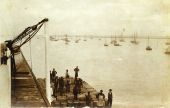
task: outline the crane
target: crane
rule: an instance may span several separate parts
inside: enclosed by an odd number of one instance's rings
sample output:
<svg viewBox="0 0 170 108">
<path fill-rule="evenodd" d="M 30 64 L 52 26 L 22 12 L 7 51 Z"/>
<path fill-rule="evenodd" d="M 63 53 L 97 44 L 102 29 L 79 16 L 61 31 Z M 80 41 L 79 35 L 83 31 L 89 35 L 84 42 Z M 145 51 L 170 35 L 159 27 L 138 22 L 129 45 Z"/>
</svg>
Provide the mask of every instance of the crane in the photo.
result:
<svg viewBox="0 0 170 108">
<path fill-rule="evenodd" d="M 7 40 L 5 41 L 6 45 L 6 47 L 8 47 L 10 51 L 11 67 L 11 74 L 12 76 L 15 75 L 16 71 L 15 54 L 17 54 L 19 51 L 20 53 L 20 48 L 26 43 L 33 38 L 43 25 L 45 23 L 48 21 L 48 18 L 44 18 L 43 20 L 32 26 L 27 27 L 27 28 L 12 40 Z"/>
</svg>

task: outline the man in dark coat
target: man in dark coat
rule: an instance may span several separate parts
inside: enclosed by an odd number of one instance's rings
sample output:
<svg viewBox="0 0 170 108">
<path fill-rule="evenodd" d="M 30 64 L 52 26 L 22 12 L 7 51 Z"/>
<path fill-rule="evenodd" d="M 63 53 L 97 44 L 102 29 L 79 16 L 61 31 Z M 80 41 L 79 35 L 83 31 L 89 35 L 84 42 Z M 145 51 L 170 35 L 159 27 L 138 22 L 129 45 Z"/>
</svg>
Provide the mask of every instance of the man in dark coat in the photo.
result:
<svg viewBox="0 0 170 108">
<path fill-rule="evenodd" d="M 76 86 L 74 86 L 73 91 L 74 99 L 77 100 L 78 98 L 78 87 Z"/>
<path fill-rule="evenodd" d="M 74 69 L 75 73 L 75 78 L 79 77 L 78 76 L 79 69 L 78 66 Z"/>
<path fill-rule="evenodd" d="M 112 89 L 109 89 L 108 98 L 108 106 L 111 107 L 112 105 L 112 100 L 113 96 L 112 93 Z"/>
<path fill-rule="evenodd" d="M 53 68 L 52 73 L 52 82 L 54 82 L 55 78 L 55 77 L 57 73 L 55 69 L 56 68 Z"/>
<path fill-rule="evenodd" d="M 56 98 L 57 97 L 58 85 L 58 76 L 56 76 L 55 79 L 54 86 L 54 90 L 53 94 Z"/>
<path fill-rule="evenodd" d="M 66 86 L 65 84 L 66 88 L 66 93 L 69 93 L 70 91 L 70 79 L 66 79 Z"/>
<path fill-rule="evenodd" d="M 64 81 L 63 77 L 60 77 L 59 80 L 59 86 L 60 96 L 62 96 L 64 91 Z"/>
<path fill-rule="evenodd" d="M 87 106 L 91 106 L 92 97 L 91 96 L 89 91 L 87 96 L 86 94 L 86 104 Z"/>
</svg>

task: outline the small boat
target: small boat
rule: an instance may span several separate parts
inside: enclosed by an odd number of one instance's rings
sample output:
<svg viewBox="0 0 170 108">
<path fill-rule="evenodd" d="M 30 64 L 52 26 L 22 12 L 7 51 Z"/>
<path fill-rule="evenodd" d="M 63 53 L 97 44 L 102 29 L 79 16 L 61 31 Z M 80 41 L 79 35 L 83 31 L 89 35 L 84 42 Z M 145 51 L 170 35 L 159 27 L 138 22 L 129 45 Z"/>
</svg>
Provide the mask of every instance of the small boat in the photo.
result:
<svg viewBox="0 0 170 108">
<path fill-rule="evenodd" d="M 131 43 L 136 44 L 138 44 L 138 41 L 136 41 L 137 33 L 134 33 L 134 38 L 132 39 L 135 39 L 131 41 Z"/>
<path fill-rule="evenodd" d="M 60 40 L 55 37 L 57 36 L 50 36 L 50 41 L 57 41 Z"/>
<path fill-rule="evenodd" d="M 104 46 L 108 46 L 108 45 L 105 38 L 105 41 Z"/>
<path fill-rule="evenodd" d="M 87 41 L 86 37 L 85 35 L 83 41 Z"/>
<path fill-rule="evenodd" d="M 170 42 L 167 42 L 164 44 L 169 45 L 170 45 Z"/>
<path fill-rule="evenodd" d="M 170 54 L 170 46 L 165 50 L 165 54 Z"/>
<path fill-rule="evenodd" d="M 81 40 L 79 39 L 74 41 L 76 42 L 74 43 L 77 43 Z"/>
<path fill-rule="evenodd" d="M 75 42 L 76 43 L 77 43 L 82 39 L 77 39 L 77 36 Z"/>
<path fill-rule="evenodd" d="M 169 45 L 170 45 L 170 40 L 169 40 L 164 44 Z"/>
<path fill-rule="evenodd" d="M 66 34 L 64 39 L 63 40 L 67 43 L 71 41 L 69 40 L 67 35 L 68 34 Z"/>
<path fill-rule="evenodd" d="M 146 50 L 152 50 L 152 49 L 149 45 L 148 47 L 147 45 Z"/>
<path fill-rule="evenodd" d="M 117 42 L 116 38 L 116 35 L 115 34 L 114 46 L 119 46 L 121 45 Z"/>
<path fill-rule="evenodd" d="M 115 39 L 114 41 L 112 36 L 111 38 L 111 42 L 109 43 L 114 44 L 115 43 Z"/>
<path fill-rule="evenodd" d="M 147 41 L 148 45 L 146 48 L 146 50 L 150 51 L 151 50 L 153 49 L 149 46 L 149 35 L 148 38 L 148 43 Z"/>
<path fill-rule="evenodd" d="M 114 44 L 114 46 L 120 46 L 119 42 L 118 44 L 117 42 L 117 40 Z"/>
<path fill-rule="evenodd" d="M 107 42 L 106 44 L 105 42 L 104 46 L 108 46 Z"/>
</svg>

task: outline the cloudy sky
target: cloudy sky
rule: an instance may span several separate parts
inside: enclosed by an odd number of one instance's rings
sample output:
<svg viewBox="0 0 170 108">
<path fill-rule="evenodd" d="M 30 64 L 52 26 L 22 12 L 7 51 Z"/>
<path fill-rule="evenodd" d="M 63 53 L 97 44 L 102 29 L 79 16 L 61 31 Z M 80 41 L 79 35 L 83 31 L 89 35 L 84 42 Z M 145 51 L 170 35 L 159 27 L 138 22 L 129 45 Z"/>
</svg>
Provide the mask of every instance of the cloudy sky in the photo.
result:
<svg viewBox="0 0 170 108">
<path fill-rule="evenodd" d="M 49 34 L 71 34 L 92 35 L 109 35 L 121 32 L 124 27 L 125 29 L 125 34 L 133 34 L 133 32 L 138 32 L 139 35 L 170 35 L 170 0 L 1 0 L 0 5 L 0 35 L 16 35 L 20 33 L 26 27 L 36 23 L 41 20 L 45 17 L 49 18 L 49 21 L 47 27 Z"/>
</svg>

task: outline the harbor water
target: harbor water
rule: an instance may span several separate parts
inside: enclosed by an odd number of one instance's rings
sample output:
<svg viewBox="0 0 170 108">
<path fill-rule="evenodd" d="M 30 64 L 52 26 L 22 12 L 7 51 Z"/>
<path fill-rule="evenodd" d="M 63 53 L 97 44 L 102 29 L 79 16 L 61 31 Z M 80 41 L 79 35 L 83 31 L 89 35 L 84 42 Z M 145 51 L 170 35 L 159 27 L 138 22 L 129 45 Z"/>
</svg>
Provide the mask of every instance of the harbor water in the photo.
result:
<svg viewBox="0 0 170 108">
<path fill-rule="evenodd" d="M 120 46 L 115 46 L 112 44 L 110 44 L 110 39 L 103 39 L 94 38 L 92 39 L 88 38 L 84 42 L 84 38 L 80 38 L 81 40 L 77 43 L 74 41 L 78 38 L 71 38 L 69 43 L 67 45 L 64 40 L 52 41 L 48 40 L 47 44 L 47 49 L 48 67 L 49 71 L 55 68 L 59 76 L 65 75 L 65 70 L 68 69 L 71 76 L 74 76 L 74 71 L 73 71 L 76 66 L 79 66 L 80 71 L 79 76 L 91 85 L 98 91 L 102 89 L 107 97 L 108 90 L 112 88 L 114 96 L 113 101 L 113 106 L 118 106 L 121 108 L 133 108 L 131 107 L 140 108 L 167 108 L 170 103 L 170 55 L 163 54 L 168 45 L 165 45 L 166 40 L 162 39 L 150 39 L 149 45 L 151 46 L 153 50 L 147 52 L 145 49 L 147 45 L 147 39 L 136 39 L 140 43 L 136 45 L 131 43 L 131 39 L 125 39 L 125 42 L 119 42 Z M 29 63 L 32 67 L 34 74 L 38 77 L 45 77 L 45 38 L 41 37 L 34 37 L 31 42 L 22 47 L 24 55 Z M 104 46 L 105 41 L 110 46 Z M 31 44 L 31 49 L 29 48 Z"/>
</svg>

